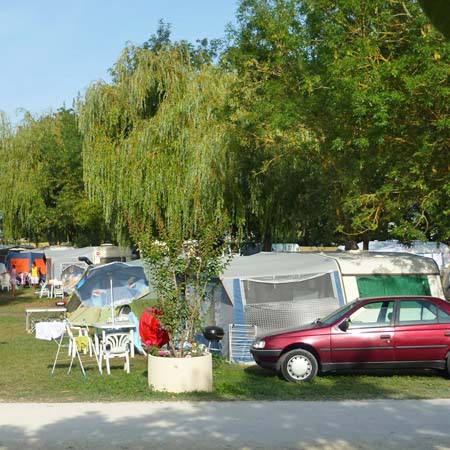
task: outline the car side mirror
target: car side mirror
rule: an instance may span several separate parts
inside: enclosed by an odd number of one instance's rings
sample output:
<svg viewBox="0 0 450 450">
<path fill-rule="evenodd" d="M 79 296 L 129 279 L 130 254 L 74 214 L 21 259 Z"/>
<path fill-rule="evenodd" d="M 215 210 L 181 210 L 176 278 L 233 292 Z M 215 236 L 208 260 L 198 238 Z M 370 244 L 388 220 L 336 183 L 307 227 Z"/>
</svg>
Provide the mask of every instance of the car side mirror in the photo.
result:
<svg viewBox="0 0 450 450">
<path fill-rule="evenodd" d="M 348 330 L 350 323 L 348 319 L 346 319 L 338 325 L 338 327 L 341 331 L 346 332 Z"/>
</svg>

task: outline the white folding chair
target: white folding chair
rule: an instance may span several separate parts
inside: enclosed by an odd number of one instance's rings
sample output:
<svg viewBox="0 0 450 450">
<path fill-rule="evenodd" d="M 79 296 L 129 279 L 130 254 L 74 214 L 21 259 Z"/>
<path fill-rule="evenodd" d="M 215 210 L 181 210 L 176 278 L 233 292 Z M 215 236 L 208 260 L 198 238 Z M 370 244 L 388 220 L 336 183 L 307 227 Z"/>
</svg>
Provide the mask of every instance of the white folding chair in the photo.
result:
<svg viewBox="0 0 450 450">
<path fill-rule="evenodd" d="M 100 355 L 100 361 L 99 366 L 102 370 L 103 365 L 102 362 L 103 358 L 105 361 L 108 375 L 110 375 L 110 359 L 118 357 L 124 358 L 124 369 L 130 374 L 130 337 L 128 333 L 111 333 L 106 335 L 104 340 L 101 344 Z"/>
<path fill-rule="evenodd" d="M 85 378 L 87 377 L 83 362 L 83 357 L 89 355 L 89 357 L 94 356 L 97 367 L 102 374 L 101 367 L 95 347 L 89 334 L 89 330 L 87 326 L 80 327 L 80 326 L 72 326 L 68 320 L 64 320 L 65 326 L 65 331 L 58 341 L 58 348 L 55 357 L 51 373 L 54 374 L 57 363 L 61 355 L 61 348 L 66 347 L 68 348 L 68 354 L 70 362 L 67 374 L 70 374 L 75 358 L 78 360 L 82 374 Z M 66 338 L 67 343 L 63 343 Z"/>
</svg>

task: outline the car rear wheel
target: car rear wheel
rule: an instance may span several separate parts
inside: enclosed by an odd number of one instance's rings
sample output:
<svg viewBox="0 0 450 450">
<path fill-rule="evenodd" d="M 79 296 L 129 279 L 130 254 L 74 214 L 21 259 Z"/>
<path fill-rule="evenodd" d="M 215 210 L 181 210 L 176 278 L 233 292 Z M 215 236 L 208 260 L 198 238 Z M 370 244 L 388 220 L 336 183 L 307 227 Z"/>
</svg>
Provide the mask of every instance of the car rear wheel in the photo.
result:
<svg viewBox="0 0 450 450">
<path fill-rule="evenodd" d="M 280 364 L 280 372 L 284 379 L 291 382 L 311 381 L 317 374 L 318 370 L 318 363 L 314 355 L 306 350 L 300 349 L 296 349 L 290 351 L 283 355 Z"/>
</svg>

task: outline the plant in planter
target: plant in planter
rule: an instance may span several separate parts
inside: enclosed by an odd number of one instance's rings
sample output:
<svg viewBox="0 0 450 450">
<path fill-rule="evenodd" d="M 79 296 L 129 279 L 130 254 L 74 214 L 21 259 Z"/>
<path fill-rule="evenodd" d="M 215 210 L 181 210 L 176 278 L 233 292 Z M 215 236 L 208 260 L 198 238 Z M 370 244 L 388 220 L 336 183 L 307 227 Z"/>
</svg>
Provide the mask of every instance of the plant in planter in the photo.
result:
<svg viewBox="0 0 450 450">
<path fill-rule="evenodd" d="M 206 226 L 197 235 L 197 240 L 184 240 L 167 236 L 164 241 L 149 240 L 145 243 L 141 242 L 141 251 L 149 263 L 151 283 L 158 296 L 157 308 L 162 311 L 163 315 L 160 319 L 170 336 L 169 349 L 172 357 L 197 356 L 201 353 L 195 343 L 195 337 L 202 328 L 202 319 L 210 305 L 209 298 L 211 293 L 210 282 L 213 277 L 217 277 L 227 265 L 229 258 L 224 256 L 226 244 L 217 234 L 221 227 L 217 221 L 215 224 Z"/>
<path fill-rule="evenodd" d="M 221 272 L 229 260 L 223 256 L 224 243 L 217 239 L 217 232 L 220 228 L 216 222 L 216 226 L 210 225 L 204 227 L 195 240 L 171 239 L 167 236 L 163 242 L 149 239 L 146 243 L 141 242 L 141 250 L 150 264 L 150 274 L 151 282 L 158 296 L 158 308 L 164 313 L 160 319 L 169 334 L 169 357 L 148 356 L 148 383 L 156 390 L 174 392 L 199 391 L 212 391 L 212 357 L 195 343 L 195 337 L 202 327 L 202 319 L 209 305 L 208 297 L 211 292 L 210 280 Z"/>
</svg>

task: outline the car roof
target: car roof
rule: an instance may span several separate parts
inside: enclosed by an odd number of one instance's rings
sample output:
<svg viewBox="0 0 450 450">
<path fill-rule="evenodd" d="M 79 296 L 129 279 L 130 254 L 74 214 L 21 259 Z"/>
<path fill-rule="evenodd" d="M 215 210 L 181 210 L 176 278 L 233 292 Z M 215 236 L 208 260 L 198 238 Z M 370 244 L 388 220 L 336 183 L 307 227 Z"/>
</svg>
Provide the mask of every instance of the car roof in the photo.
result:
<svg viewBox="0 0 450 450">
<path fill-rule="evenodd" d="M 398 295 L 396 296 L 386 296 L 370 297 L 358 299 L 360 302 L 365 303 L 376 301 L 392 301 L 413 300 L 427 300 L 434 301 L 440 303 L 444 303 L 450 305 L 449 301 L 438 297 L 422 295 Z"/>
</svg>

